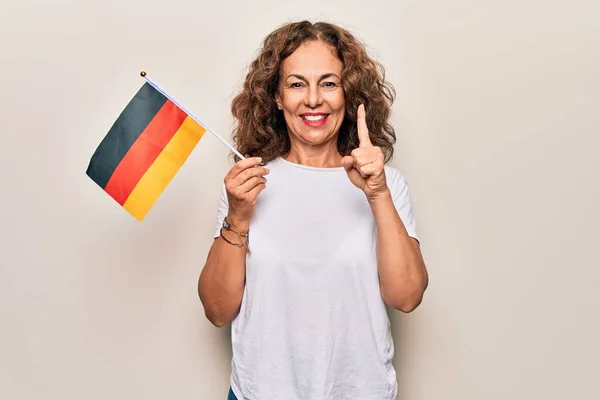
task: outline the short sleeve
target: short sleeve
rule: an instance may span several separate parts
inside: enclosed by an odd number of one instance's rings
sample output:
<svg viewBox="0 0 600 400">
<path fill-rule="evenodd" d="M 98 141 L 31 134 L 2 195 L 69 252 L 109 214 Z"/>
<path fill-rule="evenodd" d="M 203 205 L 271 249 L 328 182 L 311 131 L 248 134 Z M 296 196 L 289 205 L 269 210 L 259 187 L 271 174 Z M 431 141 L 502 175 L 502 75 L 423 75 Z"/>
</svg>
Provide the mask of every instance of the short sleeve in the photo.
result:
<svg viewBox="0 0 600 400">
<path fill-rule="evenodd" d="M 403 174 L 398 170 L 387 166 L 386 174 L 388 177 L 388 182 L 392 195 L 394 205 L 407 231 L 408 235 L 418 240 L 419 240 L 416 228 L 416 223 L 412 208 L 409 187 Z"/>
<path fill-rule="evenodd" d="M 217 211 L 216 230 L 214 236 L 215 239 L 220 236 L 220 231 L 224 219 L 228 213 L 228 200 L 226 192 L 225 185 L 223 184 Z"/>
</svg>

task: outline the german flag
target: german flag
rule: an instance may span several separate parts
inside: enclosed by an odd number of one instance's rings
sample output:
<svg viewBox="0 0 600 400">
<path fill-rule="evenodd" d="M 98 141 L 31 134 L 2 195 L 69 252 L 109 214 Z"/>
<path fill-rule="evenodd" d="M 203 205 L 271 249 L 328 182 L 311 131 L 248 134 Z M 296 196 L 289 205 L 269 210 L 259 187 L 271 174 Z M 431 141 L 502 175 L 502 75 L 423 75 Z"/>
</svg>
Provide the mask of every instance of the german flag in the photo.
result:
<svg viewBox="0 0 600 400">
<path fill-rule="evenodd" d="M 204 127 L 198 123 L 177 105 L 151 84 L 146 82 L 127 105 L 95 151 L 91 158 L 86 174 L 130 214 L 140 221 L 143 220 L 158 198 L 186 160 L 206 131 Z"/>
</svg>

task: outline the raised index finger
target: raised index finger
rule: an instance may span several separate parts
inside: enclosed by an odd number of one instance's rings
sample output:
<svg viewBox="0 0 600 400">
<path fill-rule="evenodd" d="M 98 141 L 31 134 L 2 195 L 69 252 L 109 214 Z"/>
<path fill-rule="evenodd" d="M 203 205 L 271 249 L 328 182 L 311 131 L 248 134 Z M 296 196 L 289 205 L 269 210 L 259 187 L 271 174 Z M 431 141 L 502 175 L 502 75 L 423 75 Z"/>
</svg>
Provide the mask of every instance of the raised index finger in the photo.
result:
<svg viewBox="0 0 600 400">
<path fill-rule="evenodd" d="M 359 147 L 368 147 L 372 146 L 369 136 L 369 134 L 366 122 L 366 115 L 364 105 L 360 104 L 358 108 L 357 115 L 357 124 L 359 143 Z"/>
</svg>

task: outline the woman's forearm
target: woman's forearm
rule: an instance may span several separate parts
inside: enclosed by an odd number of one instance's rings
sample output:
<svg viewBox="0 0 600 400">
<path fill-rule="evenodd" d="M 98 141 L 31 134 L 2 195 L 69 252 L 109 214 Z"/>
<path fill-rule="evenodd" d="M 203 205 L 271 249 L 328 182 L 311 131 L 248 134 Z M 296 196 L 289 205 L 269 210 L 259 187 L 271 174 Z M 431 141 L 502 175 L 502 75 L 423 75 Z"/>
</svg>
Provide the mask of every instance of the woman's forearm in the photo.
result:
<svg viewBox="0 0 600 400">
<path fill-rule="evenodd" d="M 219 237 L 214 241 L 207 257 L 206 263 L 200 275 L 198 283 L 198 292 L 207 317 L 211 323 L 218 327 L 223 326 L 232 321 L 238 313 L 241 305 L 245 283 L 245 274 L 246 252 L 244 247 L 238 247 L 226 242 L 223 238 Z M 223 230 L 223 234 L 232 242 L 239 242 L 239 239 L 235 233 Z M 238 224 L 237 228 L 247 231 L 244 226 Z"/>
<path fill-rule="evenodd" d="M 388 191 L 374 199 L 369 200 L 377 226 L 377 240 L 378 268 L 382 298 L 389 306 L 404 312 L 411 312 L 419 305 L 428 284 L 428 274 L 420 251 L 418 242 L 413 238 L 409 236 L 405 227 L 394 206 L 391 193 Z"/>
</svg>

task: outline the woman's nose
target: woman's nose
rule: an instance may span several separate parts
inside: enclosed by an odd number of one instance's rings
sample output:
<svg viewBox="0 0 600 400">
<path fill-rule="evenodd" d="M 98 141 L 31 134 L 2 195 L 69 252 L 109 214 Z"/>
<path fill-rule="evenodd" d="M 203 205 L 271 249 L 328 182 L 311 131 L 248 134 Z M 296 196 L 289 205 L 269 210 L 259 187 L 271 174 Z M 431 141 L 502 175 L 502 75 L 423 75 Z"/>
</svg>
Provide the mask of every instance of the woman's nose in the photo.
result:
<svg viewBox="0 0 600 400">
<path fill-rule="evenodd" d="M 320 104 L 321 100 L 320 92 L 318 86 L 314 85 L 312 85 L 308 88 L 305 100 L 305 104 L 309 107 L 311 108 L 315 108 Z"/>
</svg>

